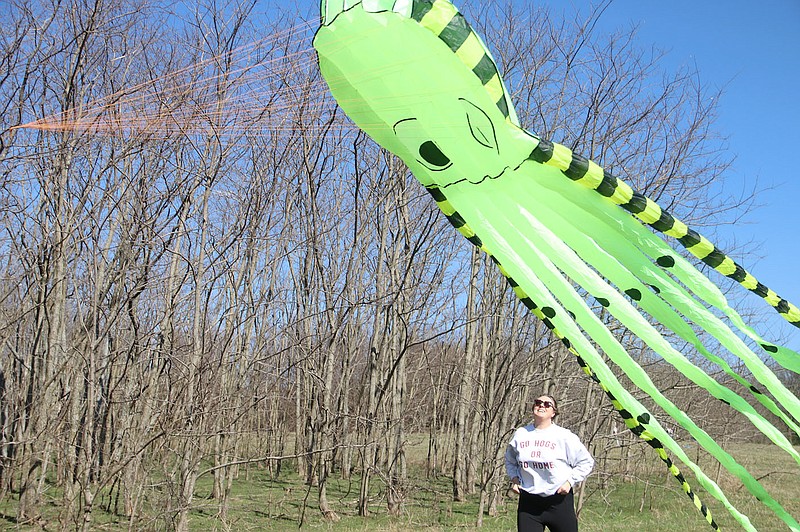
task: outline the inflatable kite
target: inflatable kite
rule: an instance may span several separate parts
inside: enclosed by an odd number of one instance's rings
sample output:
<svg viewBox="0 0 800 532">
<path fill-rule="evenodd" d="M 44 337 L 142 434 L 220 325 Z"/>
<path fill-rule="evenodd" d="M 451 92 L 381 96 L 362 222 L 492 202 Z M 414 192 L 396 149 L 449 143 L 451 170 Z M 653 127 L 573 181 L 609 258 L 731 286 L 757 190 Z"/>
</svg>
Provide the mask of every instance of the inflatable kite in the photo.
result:
<svg viewBox="0 0 800 532">
<path fill-rule="evenodd" d="M 721 502 L 745 529 L 754 529 L 747 516 L 736 510 L 719 487 L 688 456 L 650 412 L 617 379 L 605 361 L 602 352 L 764 504 L 795 531 L 800 525 L 742 466 L 688 416 L 665 397 L 591 308 L 610 313 L 652 350 L 694 382 L 743 415 L 772 442 L 800 463 L 800 456 L 785 435 L 753 407 L 753 398 L 799 435 L 800 403 L 761 359 L 771 357 L 789 371 L 800 372 L 800 355 L 762 339 L 728 304 L 720 289 L 655 232 L 673 237 L 695 257 L 760 296 L 789 322 L 800 327 L 800 311 L 761 283 L 701 235 L 595 163 L 577 155 L 564 146 L 537 137 L 521 127 L 495 63 L 485 44 L 448 0 L 322 0 L 321 27 L 313 40 L 322 73 L 338 103 L 354 122 L 382 146 L 400 157 L 431 195 L 452 225 L 468 240 L 491 257 L 523 303 L 558 337 L 607 395 L 629 428 L 653 448 L 712 527 L 718 526 L 668 454 L 668 450 L 692 471 L 700 486 Z M 690 361 L 658 332 L 666 329 L 714 362 L 752 395 L 746 398 L 718 382 Z M 747 381 L 711 350 L 722 346 L 741 360 L 758 383 Z M 753 352 L 732 327 L 761 347 L 762 353 Z M 705 331 L 715 347 L 700 339 L 697 330 Z"/>
</svg>

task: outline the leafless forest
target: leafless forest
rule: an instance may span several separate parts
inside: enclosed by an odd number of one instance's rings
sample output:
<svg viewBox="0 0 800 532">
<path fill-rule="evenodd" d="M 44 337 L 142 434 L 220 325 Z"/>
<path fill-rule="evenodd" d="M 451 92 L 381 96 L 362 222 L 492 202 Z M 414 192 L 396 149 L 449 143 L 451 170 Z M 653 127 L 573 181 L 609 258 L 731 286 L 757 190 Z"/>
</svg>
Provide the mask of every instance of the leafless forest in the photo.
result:
<svg viewBox="0 0 800 532">
<path fill-rule="evenodd" d="M 17 524 L 37 521 L 46 489 L 58 488 L 60 527 L 90 530 L 98 496 L 112 493 L 116 511 L 137 528 L 153 518 L 178 531 L 187 530 L 198 477 L 211 474 L 221 517 L 228 511 L 227 496 L 244 467 L 265 467 L 273 476 L 298 475 L 314 488 L 314 506 L 331 520 L 337 517 L 325 491 L 331 476 L 358 478 L 360 515 L 379 504 L 398 514 L 404 505 L 408 475 L 450 478 L 454 501 L 480 492 L 483 511 L 490 515 L 507 487 L 500 461 L 511 429 L 528 419 L 531 398 L 547 389 L 561 401 L 562 423 L 581 435 L 599 461 L 591 482 L 602 485 L 606 456 L 613 449 L 639 453 L 634 437 L 615 433 L 621 426 L 600 390 L 587 380 L 573 359 L 517 301 L 503 279 L 449 224 L 400 161 L 358 132 L 335 105 L 317 71 L 312 43 L 315 2 L 284 12 L 257 2 L 200 1 L 192 6 L 137 0 L 8 0 L 0 4 L 0 260 L 0 499 L 14 501 Z M 630 30 L 607 36 L 593 30 L 594 17 L 565 21 L 545 11 L 497 6 L 479 11 L 461 3 L 499 61 L 525 127 L 598 161 L 671 210 L 706 230 L 743 212 L 747 205 L 710 192 L 707 185 L 723 173 L 731 158 L 714 132 L 714 99 L 691 70 L 663 74 L 658 52 L 632 47 Z M 734 423 L 715 423 L 711 400 L 631 343 L 655 381 L 681 404 L 691 403 L 711 433 L 735 438 Z M 426 434 L 428 450 L 424 471 L 409 470 L 404 449 L 409 434 Z M 377 482 L 387 496 L 377 503 L 366 495 Z"/>
</svg>

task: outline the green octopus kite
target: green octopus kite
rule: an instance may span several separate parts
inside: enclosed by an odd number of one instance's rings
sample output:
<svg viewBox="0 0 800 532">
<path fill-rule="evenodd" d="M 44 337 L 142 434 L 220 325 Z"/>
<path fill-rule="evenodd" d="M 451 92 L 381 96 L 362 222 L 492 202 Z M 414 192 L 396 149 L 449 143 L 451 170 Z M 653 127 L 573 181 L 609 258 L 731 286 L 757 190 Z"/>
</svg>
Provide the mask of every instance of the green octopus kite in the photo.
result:
<svg viewBox="0 0 800 532">
<path fill-rule="evenodd" d="M 765 341 L 731 308 L 718 288 L 647 226 L 674 238 L 698 259 L 760 296 L 792 324 L 800 327 L 800 310 L 771 291 L 697 232 L 591 161 L 574 154 L 564 146 L 541 139 L 522 129 L 489 50 L 448 0 L 322 0 L 321 26 L 314 39 L 321 71 L 337 101 L 353 121 L 383 147 L 400 156 L 459 232 L 493 259 L 522 302 L 549 327 L 577 359 L 583 370 L 599 384 L 632 431 L 652 446 L 712 527 L 718 526 L 666 452 L 670 452 L 692 471 L 700 486 L 720 501 L 746 530 L 755 530 L 748 517 L 737 510 L 718 486 L 686 454 L 656 419 L 619 383 L 595 345 L 764 504 L 795 531 L 800 525 L 745 468 L 662 394 L 590 307 L 598 304 L 696 384 L 746 416 L 755 427 L 800 464 L 800 456 L 785 435 L 762 416 L 752 404 L 754 398 L 799 436 L 800 402 L 727 324 L 707 308 L 717 308 L 731 325 L 762 347 L 765 353 L 786 369 L 800 374 L 800 354 Z M 720 367 L 753 395 L 745 398 L 711 378 L 661 336 L 640 311 L 646 313 Z M 698 326 L 741 360 L 771 397 L 733 371 L 726 361 L 710 351 L 695 332 Z M 579 284 L 587 293 L 579 295 L 571 282 Z"/>
</svg>

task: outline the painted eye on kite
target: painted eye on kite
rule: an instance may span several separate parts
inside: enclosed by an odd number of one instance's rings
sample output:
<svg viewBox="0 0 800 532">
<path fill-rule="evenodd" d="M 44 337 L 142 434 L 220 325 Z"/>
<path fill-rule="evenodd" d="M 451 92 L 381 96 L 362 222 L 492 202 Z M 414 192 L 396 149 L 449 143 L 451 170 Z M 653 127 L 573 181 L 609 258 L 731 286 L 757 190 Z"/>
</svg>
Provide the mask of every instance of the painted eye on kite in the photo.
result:
<svg viewBox="0 0 800 532">
<path fill-rule="evenodd" d="M 412 117 L 401 120 L 394 124 L 393 129 L 396 136 L 409 150 L 418 163 L 422 165 L 429 170 L 435 172 L 440 172 L 452 167 L 452 160 L 446 155 L 435 141 L 431 139 L 431 132 L 428 128 L 422 127 L 419 121 Z"/>
<path fill-rule="evenodd" d="M 443 170 L 451 165 L 451 161 L 440 149 L 433 141 L 429 140 L 421 144 L 418 151 L 423 160 L 433 167 L 432 170 Z"/>
<path fill-rule="evenodd" d="M 471 102 L 463 98 L 458 98 L 466 114 L 466 120 L 473 138 L 479 145 L 493 150 L 499 152 L 495 128 L 493 123 L 489 115 L 479 107 Z"/>
</svg>

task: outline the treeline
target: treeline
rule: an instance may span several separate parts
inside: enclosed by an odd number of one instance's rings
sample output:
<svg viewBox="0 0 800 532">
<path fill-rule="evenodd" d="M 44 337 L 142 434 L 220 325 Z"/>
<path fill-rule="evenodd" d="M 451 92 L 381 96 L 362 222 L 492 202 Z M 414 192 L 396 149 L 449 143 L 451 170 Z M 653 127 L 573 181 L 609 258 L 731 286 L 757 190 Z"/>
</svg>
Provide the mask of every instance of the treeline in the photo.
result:
<svg viewBox="0 0 800 532">
<path fill-rule="evenodd" d="M 288 465 L 317 490 L 319 511 L 334 520 L 337 515 L 325 492 L 332 474 L 359 480 L 358 513 L 370 514 L 370 487 L 381 483 L 389 513 L 402 512 L 408 468 L 404 450 L 409 433 L 427 434 L 426 475 L 452 478 L 454 501 L 480 492 L 481 514 L 494 511 L 506 488 L 500 460 L 511 429 L 528 419 L 531 398 L 546 389 L 560 399 L 563 423 L 580 434 L 599 458 L 594 482 L 603 482 L 603 456 L 634 439 L 608 438 L 620 427 L 599 390 L 586 380 L 570 356 L 518 302 L 495 269 L 452 229 L 402 163 L 355 130 L 328 95 L 310 48 L 315 12 L 284 13 L 250 2 L 201 2 L 189 9 L 145 0 L 11 0 L 2 7 L 4 23 L 0 35 L 0 221 L 0 499 L 14 501 L 17 524 L 36 522 L 55 486 L 60 528 L 91 529 L 97 496 L 110 493 L 134 530 L 154 516 L 180 531 L 187 530 L 199 475 L 214 475 L 213 497 L 224 520 L 230 491 L 243 464 L 260 464 L 278 478 Z M 704 187 L 726 167 L 712 132 L 713 104 L 690 71 L 662 77 L 658 56 L 633 49 L 628 34 L 592 35 L 593 13 L 577 24 L 557 20 L 546 11 L 488 10 L 471 15 L 506 73 L 523 125 L 603 163 L 685 218 L 712 223 L 716 206 Z M 708 401 L 655 361 L 649 368 L 656 383 L 674 391 L 678 405 Z M 17 127 L 45 117 L 34 129 Z M 734 430 L 725 422 L 710 430 Z"/>
</svg>

